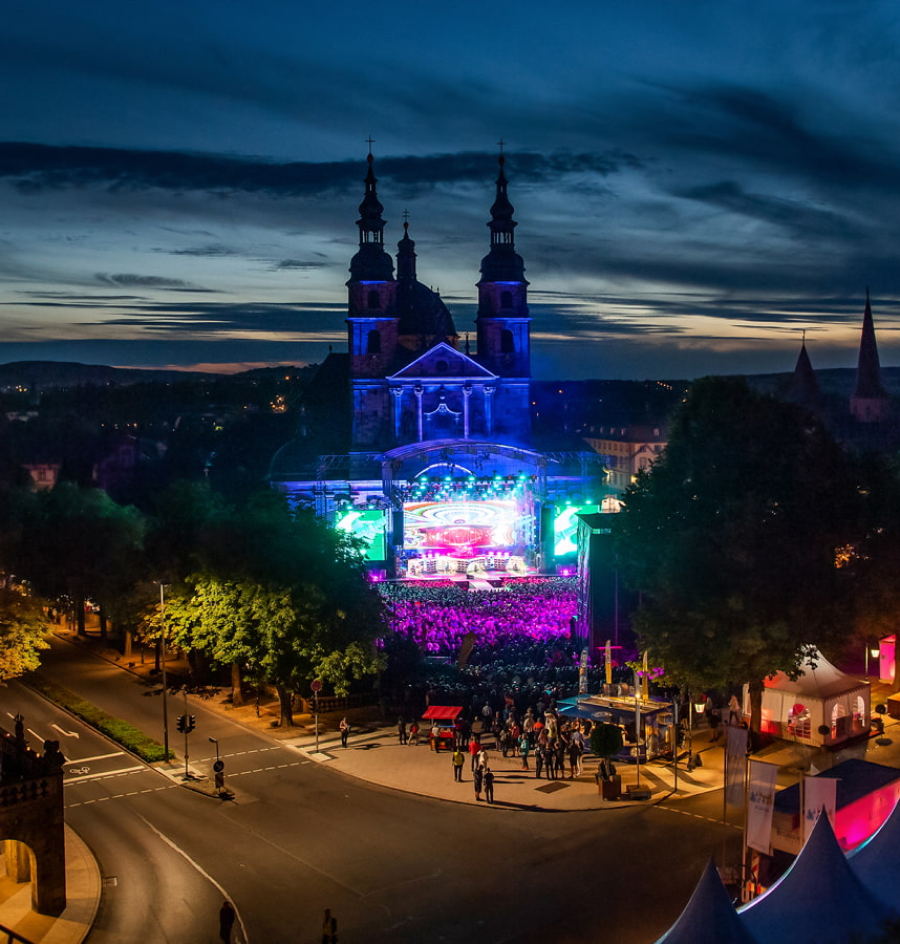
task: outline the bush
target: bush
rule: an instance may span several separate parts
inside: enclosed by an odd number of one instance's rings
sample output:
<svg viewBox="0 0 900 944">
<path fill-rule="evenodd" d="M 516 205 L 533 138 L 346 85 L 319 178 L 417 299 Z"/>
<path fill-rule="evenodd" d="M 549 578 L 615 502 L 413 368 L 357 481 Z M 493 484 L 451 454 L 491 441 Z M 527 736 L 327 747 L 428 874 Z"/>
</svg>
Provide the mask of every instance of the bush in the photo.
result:
<svg viewBox="0 0 900 944">
<path fill-rule="evenodd" d="M 90 725 L 108 736 L 119 744 L 149 763 L 166 760 L 164 746 L 127 722 L 109 715 L 64 687 L 32 674 L 26 681 L 31 687 L 56 704 L 77 716 Z M 169 757 L 174 757 L 174 753 L 170 750 Z"/>
<path fill-rule="evenodd" d="M 611 757 L 618 753 L 623 747 L 623 739 L 621 729 L 617 725 L 609 723 L 603 723 L 593 726 L 590 737 L 590 745 L 594 754 L 601 758 Z"/>
</svg>

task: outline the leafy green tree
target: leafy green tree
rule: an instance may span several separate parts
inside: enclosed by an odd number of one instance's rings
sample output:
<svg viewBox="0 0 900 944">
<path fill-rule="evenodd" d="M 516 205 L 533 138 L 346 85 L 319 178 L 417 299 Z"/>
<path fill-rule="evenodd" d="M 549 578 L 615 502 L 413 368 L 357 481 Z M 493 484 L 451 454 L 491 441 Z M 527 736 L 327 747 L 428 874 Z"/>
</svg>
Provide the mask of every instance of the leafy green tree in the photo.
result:
<svg viewBox="0 0 900 944">
<path fill-rule="evenodd" d="M 292 697 L 317 676 L 330 683 L 337 695 L 346 693 L 352 680 L 378 671 L 384 663 L 373 642 L 384 632 L 381 599 L 366 580 L 358 548 L 309 512 L 291 510 L 280 495 L 268 491 L 253 498 L 245 507 L 219 516 L 206 530 L 198 556 L 202 568 L 180 585 L 174 586 L 168 597 L 166 618 L 174 644 L 188 650 L 201 650 L 215 663 L 243 666 L 275 687 L 279 697 L 282 725 L 292 725 Z"/>
<path fill-rule="evenodd" d="M 40 662 L 38 652 L 50 646 L 44 637 L 49 628 L 41 601 L 9 587 L 0 588 L 0 681 L 6 681 L 38 668 Z"/>
<path fill-rule="evenodd" d="M 635 624 L 643 645 L 679 684 L 687 683 L 694 691 L 748 682 L 751 695 L 751 729 L 759 732 L 763 679 L 779 670 L 795 675 L 812 646 L 828 650 L 847 629 L 847 571 L 839 566 L 839 550 L 858 538 L 859 494 L 851 467 L 842 451 L 809 416 L 793 406 L 753 392 L 742 380 L 710 377 L 697 382 L 673 420 L 665 453 L 624 495 L 624 507 L 613 524 L 619 564 L 626 582 L 643 596 Z"/>
</svg>

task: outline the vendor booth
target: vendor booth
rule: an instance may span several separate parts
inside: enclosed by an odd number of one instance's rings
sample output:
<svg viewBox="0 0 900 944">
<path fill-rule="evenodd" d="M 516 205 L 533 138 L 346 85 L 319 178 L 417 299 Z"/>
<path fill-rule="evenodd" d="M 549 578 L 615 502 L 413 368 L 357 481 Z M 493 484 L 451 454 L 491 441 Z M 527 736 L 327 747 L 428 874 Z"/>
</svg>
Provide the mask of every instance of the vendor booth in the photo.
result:
<svg viewBox="0 0 900 944">
<path fill-rule="evenodd" d="M 456 735 L 454 723 L 456 719 L 462 712 L 462 707 L 452 706 L 429 706 L 422 717 L 429 727 L 429 743 L 431 750 L 438 752 L 442 750 L 452 750 Z M 431 734 L 431 728 L 436 726 L 438 730 L 436 736 Z"/>
<path fill-rule="evenodd" d="M 612 723 L 622 727 L 624 745 L 620 753 L 614 757 L 613 761 L 636 762 L 639 757 L 641 764 L 673 749 L 675 738 L 674 720 L 672 704 L 668 702 L 645 700 L 631 696 L 620 697 L 597 695 L 585 696 L 558 701 L 560 717 L 589 719 L 595 723 Z M 635 738 L 635 724 L 639 713 L 641 730 Z"/>
<path fill-rule="evenodd" d="M 761 731 L 781 738 L 794 739 L 808 745 L 831 747 L 868 732 L 870 725 L 870 684 L 840 671 L 820 654 L 816 654 L 808 659 L 798 679 L 793 681 L 782 671 L 764 680 Z M 749 690 L 746 684 L 743 690 L 743 710 L 745 716 L 750 714 Z M 826 727 L 829 733 L 822 734 L 819 729 Z"/>
</svg>

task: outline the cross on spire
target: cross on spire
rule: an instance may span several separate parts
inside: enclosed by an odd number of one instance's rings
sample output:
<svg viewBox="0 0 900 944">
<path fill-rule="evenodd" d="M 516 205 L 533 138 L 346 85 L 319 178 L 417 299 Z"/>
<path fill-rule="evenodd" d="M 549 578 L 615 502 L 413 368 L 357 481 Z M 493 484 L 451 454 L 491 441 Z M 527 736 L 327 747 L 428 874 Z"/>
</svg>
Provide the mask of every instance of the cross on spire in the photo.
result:
<svg viewBox="0 0 900 944">
<path fill-rule="evenodd" d="M 366 139 L 365 139 L 369 146 L 368 151 L 370 156 L 372 153 L 372 144 L 374 143 L 375 139 L 373 139 L 370 134 Z"/>
<path fill-rule="evenodd" d="M 503 155 L 503 150 L 505 143 L 502 138 L 498 141 L 498 145 L 500 149 L 500 154 Z"/>
<path fill-rule="evenodd" d="M 409 211 L 405 208 L 403 212 L 403 217 L 404 223 L 408 223 L 409 217 Z"/>
</svg>

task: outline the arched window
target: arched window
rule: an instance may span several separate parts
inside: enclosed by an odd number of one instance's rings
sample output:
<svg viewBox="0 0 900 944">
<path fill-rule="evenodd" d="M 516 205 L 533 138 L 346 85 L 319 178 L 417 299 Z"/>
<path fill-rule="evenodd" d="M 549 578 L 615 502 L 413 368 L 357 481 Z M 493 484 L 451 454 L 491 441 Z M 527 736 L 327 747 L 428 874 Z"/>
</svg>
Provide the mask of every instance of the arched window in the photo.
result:
<svg viewBox="0 0 900 944">
<path fill-rule="evenodd" d="M 368 309 L 376 309 L 380 308 L 380 296 L 378 290 L 371 290 L 368 292 L 367 305 Z"/>
<path fill-rule="evenodd" d="M 502 309 L 509 309 L 513 307 L 513 297 L 511 291 L 504 291 L 501 293 L 500 304 Z"/>
<path fill-rule="evenodd" d="M 367 341 L 367 354 L 381 354 L 381 333 L 377 330 L 372 330 L 368 332 Z"/>
<path fill-rule="evenodd" d="M 506 354 L 511 354 L 515 353 L 515 349 L 514 336 L 512 331 L 508 329 L 504 329 L 501 333 L 501 353 Z"/>
</svg>

